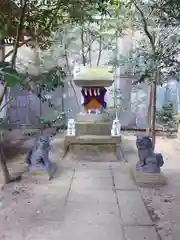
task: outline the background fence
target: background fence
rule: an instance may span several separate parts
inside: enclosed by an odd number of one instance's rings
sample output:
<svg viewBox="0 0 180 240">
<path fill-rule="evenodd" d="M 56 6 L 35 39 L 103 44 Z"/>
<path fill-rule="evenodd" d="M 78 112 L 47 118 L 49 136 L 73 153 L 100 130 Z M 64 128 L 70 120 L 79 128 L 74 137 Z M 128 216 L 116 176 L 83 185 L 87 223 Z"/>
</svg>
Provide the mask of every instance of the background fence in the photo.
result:
<svg viewBox="0 0 180 240">
<path fill-rule="evenodd" d="M 137 86 L 133 86 L 132 81 L 127 79 L 121 79 L 120 86 L 122 97 L 120 104 L 120 108 L 118 109 L 120 121 L 121 121 L 122 125 L 128 128 L 145 128 L 146 124 L 146 117 L 148 109 L 149 97 L 149 88 L 147 84 L 140 84 Z M 12 127 L 18 128 L 22 125 L 36 125 L 39 118 L 45 118 L 51 115 L 55 110 L 47 105 L 49 103 L 43 103 L 33 94 L 25 91 L 21 91 L 19 86 L 11 89 L 10 96 L 15 96 L 15 98 L 8 109 L 7 114 L 7 120 Z M 68 114 L 68 117 L 75 117 L 79 110 L 75 98 L 74 92 L 72 88 L 66 83 L 64 89 L 62 88 L 57 89 L 56 91 L 52 93 L 52 101 L 56 106 L 59 112 L 71 110 Z M 174 82 L 174 84 L 170 84 L 167 91 L 167 86 L 165 85 L 162 87 L 158 87 L 157 94 L 157 108 L 160 109 L 165 102 L 169 101 L 173 101 L 178 107 L 179 99 L 179 89 L 179 83 Z M 112 103 L 111 109 L 114 108 L 113 103 L 113 99 L 112 92 L 109 91 L 108 96 L 108 103 Z M 80 106 L 81 102 L 81 89 L 77 87 L 76 89 L 76 93 Z"/>
</svg>

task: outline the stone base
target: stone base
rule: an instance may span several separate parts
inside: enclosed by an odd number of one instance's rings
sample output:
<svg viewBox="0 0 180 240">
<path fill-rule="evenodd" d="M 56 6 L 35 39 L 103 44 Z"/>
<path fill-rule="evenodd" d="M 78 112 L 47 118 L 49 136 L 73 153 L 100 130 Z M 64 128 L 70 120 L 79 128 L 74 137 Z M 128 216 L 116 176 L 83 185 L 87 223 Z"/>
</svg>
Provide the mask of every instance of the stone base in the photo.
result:
<svg viewBox="0 0 180 240">
<path fill-rule="evenodd" d="M 26 173 L 24 176 L 27 176 L 28 173 L 28 177 L 30 177 L 36 180 L 42 180 L 40 179 L 50 180 L 52 179 L 58 168 L 56 163 L 52 163 L 52 167 L 51 168 L 47 170 L 45 169 L 42 171 L 38 171 L 38 170 L 34 172 L 31 173 L 31 172 Z"/>
<path fill-rule="evenodd" d="M 77 114 L 76 118 L 76 122 L 87 122 L 85 123 L 89 122 L 93 123 L 100 122 L 109 121 L 109 117 L 110 118 L 108 114 L 109 113 L 102 112 L 104 113 L 97 114 L 93 113 L 89 114 L 85 113 Z"/>
<path fill-rule="evenodd" d="M 167 184 L 167 178 L 162 174 L 164 173 L 144 173 L 136 170 L 136 167 L 132 167 L 131 170 L 132 175 L 136 183 L 141 186 L 146 185 L 163 185 Z"/>
<path fill-rule="evenodd" d="M 85 154 L 89 152 L 96 153 L 103 153 L 107 152 L 107 153 L 111 152 L 116 153 L 116 144 L 93 144 L 95 145 L 91 144 L 71 144 L 69 148 L 69 152 L 78 153 L 80 152 Z"/>
<path fill-rule="evenodd" d="M 78 154 L 90 155 L 95 153 L 96 155 L 100 154 L 99 155 L 106 153 L 111 153 L 115 156 L 114 160 L 119 160 L 120 156 L 119 151 L 120 153 L 120 150 L 121 136 L 114 137 L 108 136 L 85 135 L 84 135 L 82 136 L 66 136 L 65 139 L 65 148 L 69 147 L 68 148 L 69 152 L 73 153 Z M 102 160 L 103 162 L 103 157 Z"/>
<path fill-rule="evenodd" d="M 111 122 L 80 122 L 76 122 L 76 133 L 78 136 L 85 135 L 98 135 L 109 136 L 111 134 L 111 130 L 112 124 Z"/>
</svg>

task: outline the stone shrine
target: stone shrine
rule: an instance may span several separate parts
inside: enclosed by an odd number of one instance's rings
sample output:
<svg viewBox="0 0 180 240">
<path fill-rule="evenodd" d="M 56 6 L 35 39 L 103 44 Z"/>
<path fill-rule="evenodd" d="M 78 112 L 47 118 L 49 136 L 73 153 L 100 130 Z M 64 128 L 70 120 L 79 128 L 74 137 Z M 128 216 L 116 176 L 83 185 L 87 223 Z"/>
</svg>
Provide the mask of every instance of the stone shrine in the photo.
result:
<svg viewBox="0 0 180 240">
<path fill-rule="evenodd" d="M 82 99 L 82 108 L 81 112 L 77 114 L 76 119 L 69 119 L 67 133 L 65 137 L 65 146 L 69 147 L 69 151 L 76 152 L 76 153 L 83 152 L 94 152 L 98 153 L 103 152 L 108 152 L 116 154 L 120 146 L 121 139 L 120 128 L 120 124 L 118 118 L 113 121 L 107 111 L 107 103 L 106 96 L 107 90 L 106 88 L 111 86 L 113 82 L 113 74 L 108 67 L 99 67 L 97 68 L 86 68 L 79 72 L 74 79 L 75 86 L 81 87 Z"/>
</svg>

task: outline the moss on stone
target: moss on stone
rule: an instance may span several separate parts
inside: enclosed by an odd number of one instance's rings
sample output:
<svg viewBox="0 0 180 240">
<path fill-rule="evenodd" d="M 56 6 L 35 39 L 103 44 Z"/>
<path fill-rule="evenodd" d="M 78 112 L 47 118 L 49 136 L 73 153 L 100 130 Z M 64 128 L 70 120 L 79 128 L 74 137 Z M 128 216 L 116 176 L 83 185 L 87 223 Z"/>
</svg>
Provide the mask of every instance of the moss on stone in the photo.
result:
<svg viewBox="0 0 180 240">
<path fill-rule="evenodd" d="M 107 67 L 97 67 L 95 68 L 85 68 L 78 74 L 77 75 L 74 80 L 76 81 L 77 80 L 90 81 L 94 80 L 92 81 L 98 81 L 96 80 L 101 81 L 101 80 L 104 81 L 113 81 L 113 74 L 111 69 Z"/>
</svg>

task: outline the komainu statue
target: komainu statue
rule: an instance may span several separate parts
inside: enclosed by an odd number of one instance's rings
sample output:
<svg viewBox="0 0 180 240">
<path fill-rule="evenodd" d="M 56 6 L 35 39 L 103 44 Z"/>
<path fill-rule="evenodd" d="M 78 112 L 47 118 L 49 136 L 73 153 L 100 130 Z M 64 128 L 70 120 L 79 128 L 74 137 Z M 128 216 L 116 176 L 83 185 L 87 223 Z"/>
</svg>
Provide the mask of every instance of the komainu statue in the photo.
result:
<svg viewBox="0 0 180 240">
<path fill-rule="evenodd" d="M 34 146 L 32 148 L 28 153 L 26 159 L 27 165 L 28 163 L 28 168 L 30 173 L 35 174 L 48 173 L 49 177 L 49 179 L 52 179 L 53 176 L 57 168 L 57 167 L 54 163 L 49 160 L 50 142 L 50 137 L 48 136 L 40 136 L 35 142 Z"/>
<path fill-rule="evenodd" d="M 147 173 L 160 173 L 160 167 L 162 167 L 164 163 L 163 158 L 163 156 L 159 153 L 154 153 L 154 151 L 152 145 L 152 141 L 150 137 L 148 136 L 137 136 L 136 143 L 136 145 L 138 149 L 139 162 L 138 163 L 136 166 L 136 170 L 139 171 Z"/>
</svg>

